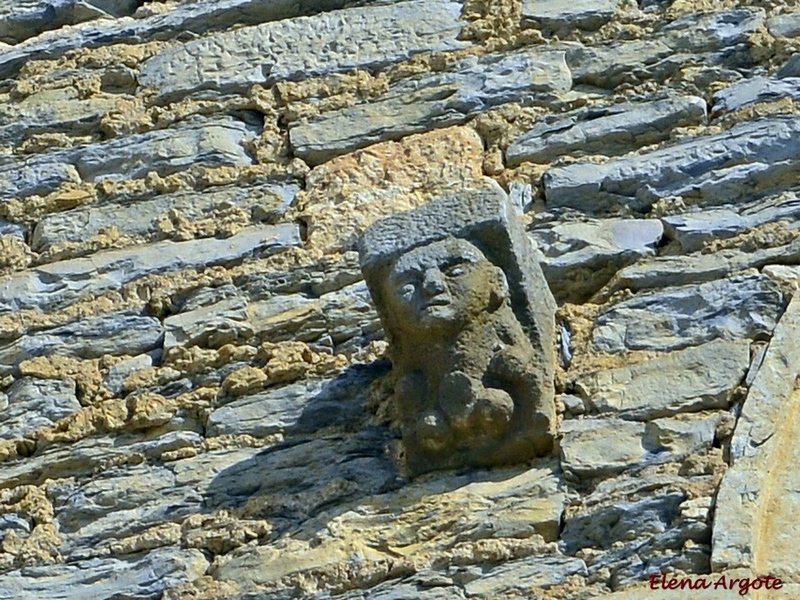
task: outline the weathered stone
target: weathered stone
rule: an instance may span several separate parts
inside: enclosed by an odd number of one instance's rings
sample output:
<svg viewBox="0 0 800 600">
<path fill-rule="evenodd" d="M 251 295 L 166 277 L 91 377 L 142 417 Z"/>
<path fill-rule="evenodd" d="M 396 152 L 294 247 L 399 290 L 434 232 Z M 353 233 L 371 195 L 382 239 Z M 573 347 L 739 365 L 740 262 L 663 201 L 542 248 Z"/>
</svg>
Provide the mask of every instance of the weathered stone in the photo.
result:
<svg viewBox="0 0 800 600">
<path fill-rule="evenodd" d="M 605 477 L 619 473 L 626 469 L 646 462 L 650 455 L 643 445 L 643 437 L 646 424 L 614 419 L 587 419 L 566 420 L 562 423 L 560 444 L 561 464 L 564 471 L 580 478 Z"/>
<path fill-rule="evenodd" d="M 767 20 L 766 24 L 769 31 L 773 36 L 790 38 L 800 36 L 800 13 L 794 12 L 777 15 Z"/>
<path fill-rule="evenodd" d="M 706 206 L 727 203 L 753 196 L 758 192 L 788 185 L 800 162 L 800 119 L 793 117 L 773 117 L 739 124 L 722 133 L 693 139 L 637 156 L 613 159 L 605 163 L 578 163 L 550 169 L 543 178 L 548 207 L 572 207 L 587 212 L 599 212 L 624 208 L 646 212 L 658 199 L 670 196 L 681 196 L 691 204 Z"/>
<path fill-rule="evenodd" d="M 524 594 L 529 593 L 531 589 L 545 589 L 563 583 L 570 575 L 586 574 L 586 566 L 584 561 L 576 558 L 559 556 L 550 557 L 533 557 L 516 561 L 510 561 L 504 564 L 484 570 L 478 579 L 466 584 L 464 589 L 468 597 L 484 598 L 491 599 L 517 594 Z"/>
<path fill-rule="evenodd" d="M 166 218 L 179 218 L 183 226 L 189 229 L 194 221 L 213 219 L 216 215 L 232 210 L 243 210 L 248 212 L 254 221 L 273 221 L 286 210 L 293 200 L 298 188 L 295 184 L 279 185 L 268 185 L 243 188 L 226 187 L 220 188 L 209 188 L 201 192 L 186 192 L 157 196 L 153 198 L 123 203 L 92 205 L 45 216 L 37 223 L 32 236 L 33 249 L 40 252 L 60 242 L 77 242 L 99 234 L 112 223 L 121 234 L 147 239 L 165 235 L 161 229 L 160 220 Z"/>
<path fill-rule="evenodd" d="M 541 267 L 556 300 L 560 303 L 566 302 L 579 303 L 588 299 L 608 282 L 618 270 L 644 257 L 653 255 L 663 233 L 663 227 L 658 220 L 607 219 L 587 222 L 563 222 L 546 229 L 534 229 L 531 234 L 543 256 Z"/>
<path fill-rule="evenodd" d="M 332 113 L 325 113 L 307 122 L 298 123 L 290 128 L 290 140 L 296 154 L 310 164 L 318 164 L 338 155 L 364 147 L 376 142 L 397 139 L 410 134 L 462 123 L 471 117 L 499 105 L 515 102 L 525 105 L 533 104 L 537 99 L 568 91 L 571 86 L 571 78 L 562 51 L 544 51 L 534 48 L 507 55 L 490 55 L 478 58 L 470 57 L 457 63 L 449 72 L 404 80 L 376 101 L 357 105 Z"/>
<path fill-rule="evenodd" d="M 247 228 L 227 239 L 206 239 L 177 242 L 166 241 L 136 247 L 97 253 L 90 258 L 82 258 L 53 263 L 0 279 L 0 313 L 19 309 L 52 307 L 73 300 L 83 293 L 95 294 L 121 286 L 145 275 L 195 267 L 235 263 L 249 257 L 269 255 L 300 244 L 298 228 L 293 223 L 274 226 L 258 226 Z"/>
<path fill-rule="evenodd" d="M 580 44 L 567 44 L 566 62 L 571 72 L 574 84 L 587 84 L 611 90 L 621 83 L 639 79 L 665 79 L 677 70 L 680 65 L 672 60 L 674 52 L 671 48 L 659 40 L 633 40 L 598 46 L 584 46 Z"/>
<path fill-rule="evenodd" d="M 697 415 L 681 415 L 676 418 L 666 418 L 649 421 L 646 426 L 643 441 L 644 446 L 656 451 L 663 450 L 677 457 L 683 457 L 705 453 L 710 449 L 715 439 L 716 428 L 720 419 L 717 413 L 708 414 L 701 413 Z"/>
<path fill-rule="evenodd" d="M 33 194 L 44 195 L 54 191 L 66 181 L 98 181 L 102 179 L 140 178 L 152 171 L 164 176 L 194 166 L 252 165 L 253 160 L 243 146 L 258 133 L 242 121 L 231 118 L 184 122 L 172 128 L 134 135 L 95 144 L 90 144 L 28 159 L 19 163 L 12 163 L 0 175 L 0 194 L 0 201 L 15 198 L 23 198 Z"/>
<path fill-rule="evenodd" d="M 771 263 L 785 263 L 794 264 L 800 261 L 800 238 L 785 245 L 748 252 L 732 249 L 727 249 L 714 253 L 675 257 L 660 257 L 640 262 L 621 269 L 599 296 L 607 297 L 614 292 L 623 289 L 638 291 L 669 286 L 708 282 L 726 277 L 751 268 L 760 268 Z"/>
<path fill-rule="evenodd" d="M 800 54 L 795 54 L 776 72 L 776 77 L 780 79 L 787 78 L 800 78 Z"/>
<path fill-rule="evenodd" d="M 592 336 L 593 346 L 601 351 L 620 352 L 627 350 L 673 350 L 703 343 L 719 337 L 753 338 L 770 334 L 785 306 L 783 295 L 773 280 L 756 273 L 747 272 L 730 278 L 701 284 L 684 286 L 643 293 L 614 305 L 597 319 Z"/>
<path fill-rule="evenodd" d="M 201 345 L 209 347 L 219 347 L 227 343 L 236 342 L 237 339 L 245 339 L 252 336 L 253 330 L 248 320 L 247 303 L 245 299 L 240 297 L 234 297 L 214 304 L 169 317 L 164 320 L 165 334 L 164 349 L 168 350 L 175 346 L 186 346 Z"/>
<path fill-rule="evenodd" d="M 121 314 L 116 314 L 84 319 L 71 324 L 23 336 L 11 343 L 0 347 L 0 374 L 8 374 L 22 361 L 38 356 L 56 355 L 86 358 L 96 358 L 108 354 L 116 355 L 123 354 L 133 355 L 151 350 L 161 343 L 163 336 L 162 324 L 155 318 Z"/>
<path fill-rule="evenodd" d="M 162 52 L 142 65 L 139 80 L 142 86 L 155 88 L 162 99 L 201 90 L 228 91 L 243 90 L 254 84 L 271 84 L 277 81 L 343 71 L 355 68 L 375 68 L 387 66 L 421 52 L 452 50 L 466 46 L 456 39 L 461 27 L 458 21 L 462 4 L 451 0 L 414 1 L 361 7 L 259 25 L 211 35 Z"/>
<path fill-rule="evenodd" d="M 134 372 L 152 367 L 154 363 L 152 354 L 141 354 L 124 360 L 113 365 L 108 371 L 104 379 L 104 384 L 107 389 L 118 395 L 123 395 L 125 389 L 124 384 L 125 379 Z"/>
<path fill-rule="evenodd" d="M 732 237 L 746 230 L 748 226 L 748 221 L 733 210 L 725 208 L 666 216 L 661 219 L 665 226 L 665 230 L 668 237 L 678 241 L 684 251 L 688 253 L 700 250 L 704 244 L 716 239 L 723 239 Z M 798 211 L 800 211 L 800 203 L 798 203 Z"/>
<path fill-rule="evenodd" d="M 710 114 L 714 118 L 728 114 L 740 109 L 757 103 L 774 102 L 784 98 L 790 98 L 795 101 L 800 100 L 800 79 L 793 77 L 781 79 L 762 77 L 754 77 L 748 79 L 744 79 L 714 94 Z"/>
<path fill-rule="evenodd" d="M 149 553 L 133 555 L 125 559 L 95 559 L 76 563 L 39 567 L 32 573 L 27 569 L 3 574 L 3 584 L 0 588 L 0 597 L 4 600 L 39 600 L 46 597 L 55 600 L 93 599 L 102 600 L 124 597 L 134 600 L 143 600 L 160 596 L 164 590 L 195 579 L 203 575 L 210 564 L 201 551 L 193 549 L 156 549 Z"/>
<path fill-rule="evenodd" d="M 401 420 L 408 467 L 413 474 L 467 464 L 480 465 L 507 464 L 551 451 L 555 415 L 552 378 L 555 304 L 534 255 L 534 251 L 505 194 L 497 190 L 436 200 L 421 208 L 376 223 L 366 230 L 359 243 L 362 270 L 387 334 L 397 382 L 394 400 Z"/>
<path fill-rule="evenodd" d="M 697 14 L 690 14 L 673 21 L 663 28 L 662 33 L 667 44 L 677 51 L 706 52 L 721 50 L 731 51 L 737 44 L 745 44 L 749 39 L 763 24 L 766 12 L 761 8 L 748 8 Z"/>
<path fill-rule="evenodd" d="M 676 352 L 642 363 L 610 370 L 597 372 L 580 378 L 576 381 L 576 387 L 580 394 L 594 410 L 601 412 L 614 412 L 621 418 L 637 420 L 648 420 L 684 412 L 693 412 L 727 407 L 733 391 L 741 382 L 749 366 L 749 342 L 743 341 L 716 340 L 708 343 Z"/>
<path fill-rule="evenodd" d="M 15 44 L 45 31 L 102 17 L 120 17 L 132 14 L 139 5 L 137 0 L 24 0 L 15 2 L 7 1 L 0 3 L 0 41 L 10 44 Z"/>
<path fill-rule="evenodd" d="M 71 380 L 43 380 L 25 377 L 16 381 L 7 391 L 7 407 L 0 411 L 0 438 L 9 439 L 20 438 L 43 427 L 51 425 L 60 419 L 68 416 L 81 408 L 75 393 L 75 382 Z"/>
<path fill-rule="evenodd" d="M 797 572 L 792 549 L 800 532 L 794 515 L 798 509 L 797 484 L 798 449 L 796 442 L 798 431 L 796 379 L 800 373 L 800 357 L 795 340 L 800 322 L 800 300 L 796 296 L 776 328 L 762 364 L 745 399 L 731 444 L 732 467 L 725 474 L 718 494 L 713 541 L 712 564 L 716 570 L 751 567 L 797 583 Z"/>
<path fill-rule="evenodd" d="M 644 103 L 629 103 L 580 110 L 540 122 L 510 145 L 506 153 L 508 166 L 516 166 L 525 161 L 547 163 L 565 155 L 577 156 L 595 154 L 610 156 L 622 154 L 646 145 L 669 139 L 672 130 L 677 127 L 695 125 L 704 122 L 706 115 L 706 106 L 703 98 L 691 97 L 671 98 Z"/>
<path fill-rule="evenodd" d="M 613 16 L 619 0 L 571 0 L 524 0 L 522 8 L 522 18 L 524 24 L 531 24 L 550 32 L 559 32 L 579 28 L 587 30 L 597 30 L 610 20 Z"/>
</svg>

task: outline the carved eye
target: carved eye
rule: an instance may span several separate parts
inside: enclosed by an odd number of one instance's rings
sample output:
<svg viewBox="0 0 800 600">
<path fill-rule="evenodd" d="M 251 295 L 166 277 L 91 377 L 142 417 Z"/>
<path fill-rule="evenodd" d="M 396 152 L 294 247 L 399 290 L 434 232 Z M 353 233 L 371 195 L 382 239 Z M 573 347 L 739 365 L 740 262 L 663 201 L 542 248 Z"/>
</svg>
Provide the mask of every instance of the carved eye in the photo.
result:
<svg viewBox="0 0 800 600">
<path fill-rule="evenodd" d="M 446 275 L 450 277 L 456 277 L 464 274 L 466 272 L 462 264 L 452 266 L 445 271 Z"/>
<path fill-rule="evenodd" d="M 402 285 L 400 289 L 400 294 L 404 297 L 409 297 L 413 295 L 415 291 L 415 286 L 411 283 L 407 283 Z"/>
</svg>

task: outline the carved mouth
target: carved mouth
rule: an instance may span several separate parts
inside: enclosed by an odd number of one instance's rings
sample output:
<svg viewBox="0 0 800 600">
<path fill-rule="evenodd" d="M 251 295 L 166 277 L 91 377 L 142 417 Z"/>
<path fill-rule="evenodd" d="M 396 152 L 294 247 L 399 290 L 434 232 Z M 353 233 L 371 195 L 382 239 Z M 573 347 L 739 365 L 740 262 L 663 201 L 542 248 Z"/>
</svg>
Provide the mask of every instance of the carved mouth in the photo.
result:
<svg viewBox="0 0 800 600">
<path fill-rule="evenodd" d="M 442 296 L 437 296 L 427 301 L 426 306 L 430 307 L 435 306 L 446 306 L 450 304 L 450 300 L 447 296 L 441 295 Z"/>
</svg>

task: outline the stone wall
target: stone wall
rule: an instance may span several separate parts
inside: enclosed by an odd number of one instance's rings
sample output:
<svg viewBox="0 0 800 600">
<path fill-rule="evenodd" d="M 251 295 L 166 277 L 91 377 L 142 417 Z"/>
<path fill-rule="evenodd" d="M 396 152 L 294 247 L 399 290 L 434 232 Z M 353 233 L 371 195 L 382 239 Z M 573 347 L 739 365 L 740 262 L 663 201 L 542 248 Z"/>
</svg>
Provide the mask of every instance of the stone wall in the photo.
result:
<svg viewBox="0 0 800 600">
<path fill-rule="evenodd" d="M 796 538 L 797 440 L 797 307 L 789 306 L 800 272 L 800 178 L 800 4 L 795 0 L 217 0 L 213 2 L 118 0 L 0 0 L 0 599 L 400 599 L 662 597 L 647 587 L 650 575 L 773 574 L 784 578 L 786 599 L 800 595 L 792 543 Z M 399 433 L 390 408 L 384 336 L 359 268 L 355 242 L 374 220 L 462 191 L 485 189 L 492 179 L 515 201 L 559 307 L 556 387 L 560 426 L 559 456 L 511 468 L 432 473 L 409 481 L 396 467 Z"/>
</svg>

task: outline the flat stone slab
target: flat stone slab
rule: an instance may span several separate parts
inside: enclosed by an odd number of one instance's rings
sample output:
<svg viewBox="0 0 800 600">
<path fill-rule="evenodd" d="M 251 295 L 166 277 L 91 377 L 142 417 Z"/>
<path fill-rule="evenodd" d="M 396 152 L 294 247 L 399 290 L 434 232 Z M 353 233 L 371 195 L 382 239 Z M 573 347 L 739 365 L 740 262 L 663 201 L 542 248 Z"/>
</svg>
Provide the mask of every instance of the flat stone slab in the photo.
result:
<svg viewBox="0 0 800 600">
<path fill-rule="evenodd" d="M 543 227 L 535 229 L 530 233 L 543 255 L 541 267 L 557 302 L 581 303 L 587 300 L 609 282 L 618 270 L 645 257 L 652 256 L 663 234 L 663 225 L 657 219 L 603 219 L 581 222 L 562 222 L 548 228 Z"/>
<path fill-rule="evenodd" d="M 296 123 L 290 127 L 290 140 L 296 155 L 313 165 L 380 141 L 393 140 L 411 134 L 462 123 L 471 117 L 499 105 L 515 102 L 525 105 L 570 90 L 571 76 L 565 62 L 563 51 L 545 51 L 533 48 L 505 55 L 490 55 L 478 58 L 470 57 L 459 62 L 447 72 L 403 80 L 378 100 L 360 104 L 331 113 L 325 113 L 306 122 Z"/>
<path fill-rule="evenodd" d="M 0 374 L 5 375 L 12 372 L 23 361 L 34 357 L 51 355 L 72 356 L 82 358 L 99 358 L 106 354 L 115 355 L 127 354 L 134 355 L 151 350 L 161 345 L 163 337 L 163 328 L 159 319 L 135 315 L 115 314 L 88 318 L 67 325 L 22 336 L 13 342 L 0 347 Z"/>
<path fill-rule="evenodd" d="M 682 196 L 690 205 L 711 206 L 746 199 L 766 190 L 788 186 L 800 165 L 800 118 L 792 116 L 764 118 L 739 124 L 722 133 L 693 139 L 640 155 L 613 159 L 605 163 L 578 163 L 549 169 L 543 178 L 548 207 L 570 207 L 589 213 L 627 208 L 634 211 L 648 211 L 654 202 L 667 196 Z"/>
<path fill-rule="evenodd" d="M 110 558 L 81 561 L 73 564 L 59 564 L 14 571 L 3 575 L 3 584 L 0 588 L 0 600 L 40 600 L 45 597 L 54 600 L 110 600 L 122 596 L 139 600 L 158 597 L 166 590 L 194 580 L 204 574 L 210 563 L 199 549 L 160 548 L 147 553 L 139 553 L 123 559 Z"/>
<path fill-rule="evenodd" d="M 598 350 L 617 353 L 627 350 L 647 350 L 670 351 L 704 343 L 719 337 L 749 339 L 770 334 L 785 308 L 785 300 L 777 284 L 766 276 L 750 271 L 740 275 L 700 284 L 676 287 L 641 293 L 612 307 L 597 318 L 592 335 L 593 346 Z"/>
<path fill-rule="evenodd" d="M 141 67 L 139 80 L 141 87 L 153 87 L 163 100 L 201 90 L 242 91 L 255 84 L 269 85 L 286 79 L 303 78 L 357 68 L 379 68 L 404 60 L 417 53 L 452 50 L 468 46 L 456 40 L 462 25 L 459 21 L 462 4 L 452 0 L 416 0 L 407 2 L 360 7 L 279 21 L 213 34 L 164 51 L 145 62 Z"/>
<path fill-rule="evenodd" d="M 705 100 L 697 97 L 681 97 L 653 101 L 646 103 L 628 103 L 596 108 L 582 109 L 566 115 L 545 119 L 513 142 L 506 152 L 507 164 L 512 167 L 524 162 L 548 163 L 564 155 L 576 156 L 598 154 L 609 156 L 620 155 L 646 145 L 652 144 L 668 139 L 673 128 L 704 123 L 706 116 Z"/>
<path fill-rule="evenodd" d="M 522 19 L 524 24 L 534 25 L 551 32 L 578 28 L 588 30 L 597 30 L 610 20 L 613 16 L 619 0 L 524 0 L 522 8 Z"/>
<path fill-rule="evenodd" d="M 646 420 L 688 412 L 727 408 L 732 392 L 742 381 L 750 363 L 749 342 L 745 340 L 723 340 L 719 339 L 699 346 L 695 346 L 628 367 L 596 372 L 578 379 L 575 384 L 578 392 L 595 411 L 614 413 L 623 419 Z"/>
<path fill-rule="evenodd" d="M 204 190 L 159 195 L 152 198 L 134 199 L 129 201 L 89 205 L 66 211 L 45 215 L 37 223 L 31 239 L 32 249 L 38 252 L 44 251 L 56 244 L 66 242 L 80 242 L 99 234 L 112 223 L 121 234 L 137 238 L 157 238 L 163 234 L 159 227 L 159 219 L 176 215 L 189 222 L 212 218 L 216 215 L 232 209 L 242 209 L 248 212 L 254 221 L 275 221 L 293 202 L 299 187 L 297 183 L 277 183 L 243 187 L 229 186 L 208 188 Z"/>
<path fill-rule="evenodd" d="M 36 155 L 24 160 L 0 162 L 0 202 L 17 198 L 21 199 L 33 194 L 44 195 L 56 191 L 64 182 L 96 182 L 103 179 L 117 180 L 143 177 L 151 171 L 163 176 L 198 165 L 211 167 L 224 166 L 244 166 L 253 164 L 253 159 L 244 147 L 258 135 L 258 131 L 239 120 L 230 117 L 205 120 L 192 120 L 177 124 L 173 127 L 77 147 L 42 155 Z"/>
<path fill-rule="evenodd" d="M 252 257 L 270 255 L 301 243 L 297 224 L 249 227 L 226 239 L 202 239 L 179 242 L 166 241 L 97 253 L 90 257 L 57 262 L 0 278 L 0 313 L 21 309 L 53 307 L 73 300 L 83 293 L 95 294 L 119 287 L 147 274 L 160 273 L 195 267 L 236 262 Z"/>
<path fill-rule="evenodd" d="M 800 100 L 800 78 L 794 77 L 788 77 L 784 79 L 770 78 L 759 76 L 742 80 L 714 94 L 709 111 L 714 118 L 726 115 L 748 106 L 760 103 L 777 101 L 784 98 L 790 98 L 795 101 Z"/>
<path fill-rule="evenodd" d="M 564 471 L 582 479 L 587 479 L 617 475 L 628 468 L 645 463 L 651 456 L 647 449 L 643 446 L 643 437 L 646 424 L 618 419 L 585 418 L 574 420 L 565 420 L 561 426 L 560 454 L 562 467 Z"/>
</svg>

